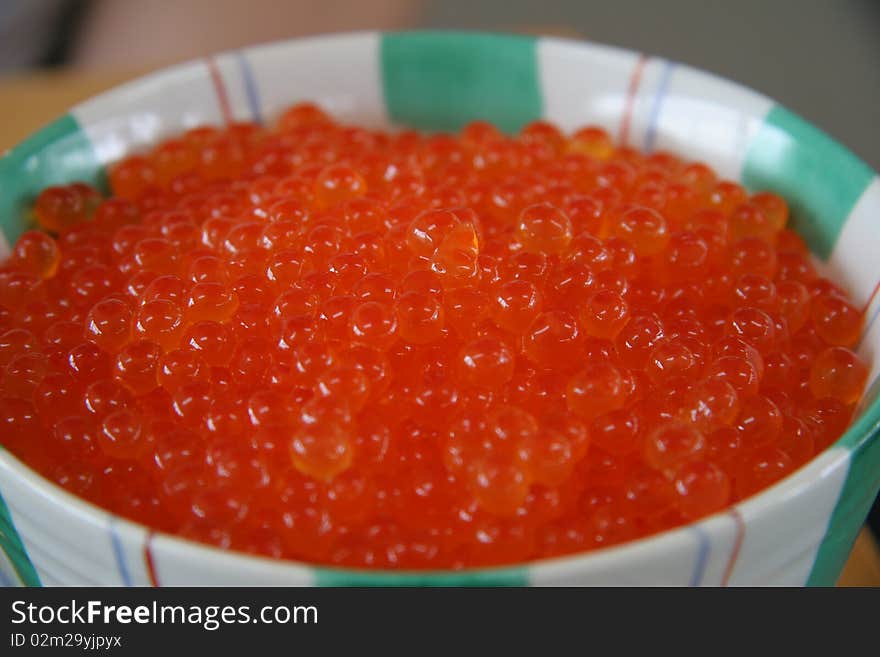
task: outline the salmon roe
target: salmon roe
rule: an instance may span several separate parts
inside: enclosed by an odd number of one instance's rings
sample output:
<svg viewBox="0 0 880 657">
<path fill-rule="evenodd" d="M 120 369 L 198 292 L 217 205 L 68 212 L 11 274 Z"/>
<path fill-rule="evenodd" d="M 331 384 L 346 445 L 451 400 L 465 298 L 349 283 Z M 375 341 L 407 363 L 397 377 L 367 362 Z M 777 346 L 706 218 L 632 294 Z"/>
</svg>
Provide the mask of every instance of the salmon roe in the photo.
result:
<svg viewBox="0 0 880 657">
<path fill-rule="evenodd" d="M 0 271 L 0 416 L 4 446 L 70 492 L 154 528 L 226 548 L 317 563 L 373 568 L 456 568 L 511 563 L 603 547 L 665 530 L 718 511 L 789 474 L 841 436 L 867 383 L 868 367 L 854 352 L 863 316 L 837 285 L 818 277 L 799 238 L 787 229 L 787 202 L 768 191 L 753 195 L 699 163 L 617 147 L 601 128 L 587 127 L 570 136 L 542 121 L 508 137 L 482 121 L 470 124 L 458 135 L 378 132 L 339 124 L 319 108 L 305 103 L 288 110 L 273 130 L 250 124 L 196 128 L 110 169 L 111 198 L 83 184 L 46 188 L 35 201 L 36 229 L 23 233 Z"/>
</svg>

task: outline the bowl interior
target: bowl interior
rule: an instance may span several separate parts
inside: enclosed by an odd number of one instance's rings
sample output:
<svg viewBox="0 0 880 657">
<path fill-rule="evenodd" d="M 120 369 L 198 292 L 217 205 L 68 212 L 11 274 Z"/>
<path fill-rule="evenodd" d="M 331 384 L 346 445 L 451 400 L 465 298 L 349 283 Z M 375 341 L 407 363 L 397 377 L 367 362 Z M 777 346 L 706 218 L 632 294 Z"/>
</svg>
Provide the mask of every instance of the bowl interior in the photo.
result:
<svg viewBox="0 0 880 657">
<path fill-rule="evenodd" d="M 44 186 L 81 180 L 106 188 L 106 165 L 165 137 L 200 124 L 236 121 L 270 121 L 284 108 L 297 101 L 316 101 L 344 121 L 375 127 L 404 125 L 426 130 L 454 131 L 473 119 L 485 119 L 512 133 L 534 119 L 546 118 L 569 130 L 587 124 L 599 124 L 622 142 L 646 151 L 665 150 L 708 163 L 724 177 L 742 181 L 748 188 L 777 191 L 792 203 L 792 225 L 805 237 L 824 271 L 845 286 L 867 315 L 859 353 L 871 363 L 870 385 L 861 404 L 858 419 L 831 451 L 849 460 L 838 483 L 809 573 L 819 582 L 836 568 L 848 535 L 854 535 L 880 483 L 880 441 L 871 440 L 880 416 L 877 351 L 880 346 L 878 268 L 871 256 L 880 252 L 880 232 L 871 223 L 880 213 L 880 181 L 867 165 L 818 129 L 761 94 L 671 61 L 589 43 L 506 35 L 430 33 L 365 33 L 297 40 L 245 49 L 174 67 L 125 85 L 75 107 L 0 159 L 0 258 L 30 222 L 28 207 Z M 521 583 L 533 577 L 534 568 L 485 569 L 460 573 L 398 574 L 310 568 L 229 554 L 170 537 L 155 537 L 146 529 L 116 518 L 57 490 L 0 449 L 0 489 L 9 499 L 16 498 L 9 486 L 66 503 L 94 525 L 121 527 L 123 549 L 149 553 L 151 541 L 171 555 L 196 550 L 210 571 L 233 560 L 248 572 L 295 572 L 320 583 Z M 22 581 L 39 581 L 15 526 L 28 523 L 26 509 L 0 506 L 0 544 Z M 762 514 L 821 475 L 811 471 L 744 503 L 743 513 Z M 612 551 L 672 549 L 682 532 L 671 532 Z M 600 569 L 605 554 L 559 559 L 550 569 L 592 559 Z"/>
</svg>

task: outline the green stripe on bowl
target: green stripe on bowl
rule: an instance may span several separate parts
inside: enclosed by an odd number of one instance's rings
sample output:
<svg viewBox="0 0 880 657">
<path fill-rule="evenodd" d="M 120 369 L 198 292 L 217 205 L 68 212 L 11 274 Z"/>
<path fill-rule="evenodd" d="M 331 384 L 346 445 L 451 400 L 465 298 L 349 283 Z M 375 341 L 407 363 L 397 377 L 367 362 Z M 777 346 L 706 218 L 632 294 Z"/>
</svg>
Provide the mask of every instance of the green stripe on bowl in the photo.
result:
<svg viewBox="0 0 880 657">
<path fill-rule="evenodd" d="M 813 251 L 823 259 L 828 258 L 848 215 L 873 178 L 873 172 L 865 163 L 816 127 L 777 104 L 770 110 L 757 134 L 750 142 L 742 172 L 743 183 L 749 188 L 775 191 L 789 200 L 792 208 L 792 228 L 803 236 Z"/>
<path fill-rule="evenodd" d="M 51 123 L 18 145 L 0 159 L 0 227 L 9 243 L 13 244 L 30 223 L 29 208 L 40 191 L 48 186 L 82 181 L 105 189 L 106 174 L 98 160 L 92 145 L 74 117 L 68 114 Z"/>
<path fill-rule="evenodd" d="M 19 578 L 26 586 L 37 587 L 41 586 L 41 581 L 30 559 L 12 520 L 10 512 L 3 498 L 0 494 L 0 547 L 4 552 L 15 570 Z"/>
<path fill-rule="evenodd" d="M 837 503 L 832 513 L 826 534 L 821 544 L 807 582 L 807 586 L 832 586 L 839 576 L 880 487 L 880 400 L 880 378 L 877 378 L 863 397 L 874 402 L 836 444 L 850 449 L 850 461 L 846 478 Z"/>
<path fill-rule="evenodd" d="M 389 117 L 396 123 L 427 130 L 453 131 L 476 119 L 490 121 L 506 132 L 516 132 L 527 123 L 541 117 L 542 99 L 539 85 L 535 37 L 436 32 L 384 34 L 381 43 L 381 65 L 384 95 Z"/>
<path fill-rule="evenodd" d="M 412 573 L 371 572 L 341 569 L 317 568 L 315 572 L 315 585 L 329 587 L 337 586 L 418 587 L 481 587 L 498 587 L 502 586 L 521 587 L 528 585 L 528 574 L 526 568 L 505 568 L 445 573 L 430 572 L 422 573 Z"/>
</svg>

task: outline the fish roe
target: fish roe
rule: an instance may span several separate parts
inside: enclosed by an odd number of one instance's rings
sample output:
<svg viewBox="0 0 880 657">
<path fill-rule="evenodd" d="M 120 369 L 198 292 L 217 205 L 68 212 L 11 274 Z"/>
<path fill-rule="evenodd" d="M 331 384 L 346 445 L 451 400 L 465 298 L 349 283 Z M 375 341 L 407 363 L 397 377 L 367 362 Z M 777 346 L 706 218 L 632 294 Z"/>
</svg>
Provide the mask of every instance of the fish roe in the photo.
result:
<svg viewBox="0 0 880 657">
<path fill-rule="evenodd" d="M 375 131 L 341 124 L 312 104 L 291 107 L 272 129 L 250 124 L 196 128 L 110 167 L 110 196 L 81 183 L 44 189 L 33 203 L 34 229 L 23 232 L 0 270 L 0 416 L 4 447 L 73 494 L 159 530 L 227 548 L 280 558 L 363 568 L 450 569 L 512 563 L 585 551 L 656 533 L 715 513 L 787 476 L 837 439 L 850 423 L 870 369 L 853 351 L 862 329 L 863 314 L 840 287 L 818 276 L 802 240 L 786 227 L 790 212 L 784 198 L 721 179 L 705 164 L 616 146 L 605 130 L 591 125 L 568 136 L 548 122 L 535 122 L 511 137 L 478 120 L 454 135 Z"/>
</svg>

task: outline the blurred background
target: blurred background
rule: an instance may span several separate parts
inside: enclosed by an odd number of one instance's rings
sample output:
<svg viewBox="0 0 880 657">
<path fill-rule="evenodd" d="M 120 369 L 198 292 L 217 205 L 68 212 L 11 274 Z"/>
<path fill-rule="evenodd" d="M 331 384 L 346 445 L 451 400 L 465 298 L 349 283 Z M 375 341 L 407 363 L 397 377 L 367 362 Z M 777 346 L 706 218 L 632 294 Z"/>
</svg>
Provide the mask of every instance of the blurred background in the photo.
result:
<svg viewBox="0 0 880 657">
<path fill-rule="evenodd" d="M 327 32 L 366 29 L 429 29 L 446 28 L 536 32 L 583 37 L 685 62 L 735 80 L 767 94 L 832 134 L 875 168 L 880 170 L 880 130 L 875 126 L 880 105 L 880 0 L 553 0 L 216 0 L 0 0 L 0 75 L 10 78 L 2 89 L 37 94 L 39 105 L 25 115 L 16 96 L 0 95 L 0 124 L 8 120 L 3 135 L 23 136 L 68 105 L 122 79 L 176 61 L 257 42 Z M 76 79 L 62 75 L 60 84 L 34 84 L 34 71 L 75 71 Z M 56 96 L 61 107 L 47 116 L 45 112 Z M 47 76 L 57 82 L 58 74 Z"/>
<path fill-rule="evenodd" d="M 214 52 L 261 42 L 320 33 L 359 30 L 430 29 L 469 29 L 549 34 L 590 39 L 680 61 L 731 79 L 763 92 L 830 133 L 876 169 L 880 167 L 880 0 L 521 0 L 218 0 L 0 0 L 0 153 L 77 102 L 122 81 L 161 66 Z M 880 551 L 874 543 L 863 541 L 856 545 L 864 563 L 871 564 L 874 584 L 880 583 Z M 880 505 L 875 505 L 871 521 L 880 536 Z M 844 573 L 854 584 L 865 581 L 864 573 Z"/>
</svg>

